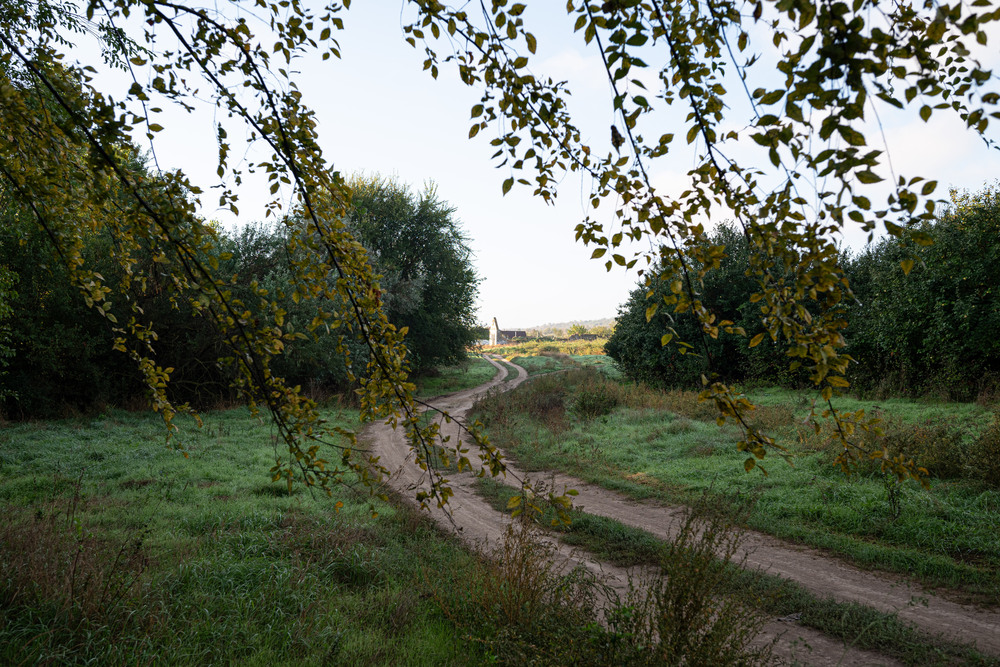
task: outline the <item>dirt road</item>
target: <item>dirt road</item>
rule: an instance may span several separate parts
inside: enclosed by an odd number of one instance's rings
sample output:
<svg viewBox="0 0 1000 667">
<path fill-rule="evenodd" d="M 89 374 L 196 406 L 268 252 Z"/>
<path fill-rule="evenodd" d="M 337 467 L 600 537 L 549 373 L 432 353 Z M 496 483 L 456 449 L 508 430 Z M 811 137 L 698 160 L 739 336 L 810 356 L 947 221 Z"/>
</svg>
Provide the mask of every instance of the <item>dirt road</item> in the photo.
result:
<svg viewBox="0 0 1000 667">
<path fill-rule="evenodd" d="M 930 633 L 977 645 L 985 653 L 1000 657 L 1000 612 L 955 603 L 930 593 L 900 577 L 860 570 L 812 549 L 790 545 L 766 535 L 749 533 L 745 542 L 748 565 L 793 580 L 818 596 L 862 603 L 883 611 L 897 613 L 899 617 Z M 556 487 L 577 489 L 576 506 L 592 514 L 605 516 L 669 539 L 681 516 L 679 508 L 628 499 L 621 495 L 565 475 L 545 473 L 544 480 L 554 480 Z M 847 647 L 840 641 L 796 624 L 774 621 L 767 626 L 764 633 L 781 636 L 776 653 L 789 661 L 813 665 L 885 665 L 898 664 L 884 656 Z M 477 546 L 491 545 L 501 538 L 509 517 L 491 508 L 474 490 L 475 478 L 470 474 L 454 474 L 450 478 L 454 494 L 450 504 L 451 520 L 437 507 L 430 512 L 447 529 L 457 526 L 463 539 Z M 402 433 L 382 423 L 366 428 L 366 439 L 381 457 L 382 462 L 393 474 L 390 484 L 406 497 L 413 497 L 415 489 L 426 484 L 425 473 L 415 466 Z M 528 378 L 521 367 L 516 378 L 506 378 L 506 368 L 494 362 L 500 372 L 490 383 L 432 400 L 433 405 L 457 418 L 463 418 L 478 396 L 497 386 L 508 390 Z M 557 543 L 559 556 L 601 573 L 612 586 L 623 591 L 627 586 L 628 570 L 598 562 Z M 456 440 L 461 436 L 457 425 L 444 425 L 443 432 Z M 508 462 L 512 475 L 525 476 Z"/>
</svg>

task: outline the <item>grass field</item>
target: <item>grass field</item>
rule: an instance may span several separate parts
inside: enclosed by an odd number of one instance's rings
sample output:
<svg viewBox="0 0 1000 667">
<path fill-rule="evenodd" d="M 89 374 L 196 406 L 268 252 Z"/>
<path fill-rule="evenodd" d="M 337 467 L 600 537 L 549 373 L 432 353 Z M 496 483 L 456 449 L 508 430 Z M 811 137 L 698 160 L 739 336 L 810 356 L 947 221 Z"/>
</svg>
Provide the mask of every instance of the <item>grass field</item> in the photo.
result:
<svg viewBox="0 0 1000 667">
<path fill-rule="evenodd" d="M 600 624 L 600 583 L 584 573 L 553 567 L 544 548 L 515 534 L 485 557 L 468 551 L 434 527 L 424 514 L 395 499 L 383 501 L 348 486 L 336 486 L 333 497 L 272 483 L 267 472 L 273 462 L 273 429 L 241 409 L 205 413 L 203 429 L 182 418 L 174 442 L 184 444 L 187 458 L 166 444 L 163 425 L 154 414 L 110 410 L 97 416 L 57 421 L 2 424 L 0 440 L 0 664 L 243 664 L 446 665 L 519 664 L 558 665 L 661 664 L 649 659 L 656 646 Z M 325 414 L 335 424 L 356 429 L 357 412 L 346 409 Z M 430 390 L 432 394 L 456 390 L 474 369 L 442 373 L 460 382 Z M 739 657 L 741 644 L 727 641 L 722 648 Z M 734 627 L 755 627 L 753 618 Z"/>
<path fill-rule="evenodd" d="M 728 501 L 754 500 L 749 526 L 775 535 L 833 551 L 861 565 L 912 575 L 928 584 L 950 587 L 989 604 L 1000 603 L 1000 489 L 962 476 L 932 479 L 929 491 L 910 481 L 898 487 L 876 471 L 863 470 L 848 479 L 832 464 L 834 454 L 815 438 L 798 441 L 805 429 L 797 423 L 808 404 L 799 393 L 774 390 L 757 392 L 764 403 L 754 418 L 794 452 L 791 466 L 779 458 L 765 461 L 770 475 L 743 472 L 744 455 L 735 449 L 736 431 L 715 426 L 713 407 L 697 401 L 695 393 L 665 393 L 621 385 L 583 370 L 537 378 L 499 401 L 480 404 L 479 416 L 486 422 L 492 440 L 530 470 L 559 469 L 638 498 L 655 497 L 682 503 L 705 492 Z M 986 409 L 971 405 L 949 406 L 889 400 L 878 405 L 888 412 L 889 436 L 923 438 L 925 448 L 946 460 L 939 450 L 950 447 L 954 455 L 982 435 L 993 417 Z"/>
<path fill-rule="evenodd" d="M 202 431 L 186 423 L 183 435 L 189 458 L 165 446 L 162 423 L 153 415 L 112 411 L 96 418 L 8 425 L 1 432 L 0 500 L 4 509 L 0 525 L 0 591 L 4 621 L 0 626 L 0 663 L 45 662 L 115 664 L 150 662 L 204 664 L 371 663 L 443 664 L 478 655 L 476 647 L 455 642 L 453 626 L 433 603 L 421 596 L 422 570 L 471 567 L 472 557 L 438 532 L 414 511 L 339 487 L 333 499 L 269 482 L 267 471 L 272 463 L 271 430 L 241 410 L 207 413 Z M 345 412 L 330 416 L 348 427 L 357 414 Z"/>
<path fill-rule="evenodd" d="M 595 354 L 591 355 L 574 355 L 558 352 L 547 352 L 536 355 L 508 357 L 512 363 L 522 366 L 532 376 L 577 368 L 592 367 L 611 378 L 616 379 L 621 377 L 620 372 L 614 364 L 612 360 L 604 355 Z"/>
<path fill-rule="evenodd" d="M 540 341 L 536 340 L 510 343 L 487 348 L 486 351 L 495 354 L 499 354 L 509 358 L 516 356 L 535 356 L 547 354 L 592 355 L 603 355 L 606 339 L 599 339 L 592 341 L 580 340 L 570 341 L 566 340 Z"/>
<path fill-rule="evenodd" d="M 459 391 L 478 386 L 491 380 L 497 373 L 496 368 L 481 356 L 470 356 L 465 363 L 436 370 L 433 374 L 418 376 L 414 380 L 417 387 L 417 396 L 423 398 Z"/>
</svg>

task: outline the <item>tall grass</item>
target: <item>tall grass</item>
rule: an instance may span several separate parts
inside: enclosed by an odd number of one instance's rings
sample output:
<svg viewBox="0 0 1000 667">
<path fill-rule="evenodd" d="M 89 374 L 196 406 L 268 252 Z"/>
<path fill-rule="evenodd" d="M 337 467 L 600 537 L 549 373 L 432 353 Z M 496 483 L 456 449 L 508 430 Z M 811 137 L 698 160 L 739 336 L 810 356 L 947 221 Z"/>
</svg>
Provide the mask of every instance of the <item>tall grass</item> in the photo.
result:
<svg viewBox="0 0 1000 667">
<path fill-rule="evenodd" d="M 739 533 L 723 515 L 691 511 L 676 541 L 653 552 L 659 567 L 649 574 L 632 577 L 624 597 L 605 585 L 583 566 L 572 567 L 559 560 L 528 512 L 509 526 L 500 545 L 481 560 L 472 585 L 457 596 L 439 592 L 434 595 L 446 614 L 491 650 L 489 655 L 501 664 L 606 665 L 737 665 L 769 664 L 771 646 L 755 644 L 765 617 L 737 599 L 721 594 L 726 570 L 739 545 Z M 444 573 L 427 574 L 431 582 L 444 580 Z M 437 591 L 458 590 L 441 584 Z"/>
</svg>

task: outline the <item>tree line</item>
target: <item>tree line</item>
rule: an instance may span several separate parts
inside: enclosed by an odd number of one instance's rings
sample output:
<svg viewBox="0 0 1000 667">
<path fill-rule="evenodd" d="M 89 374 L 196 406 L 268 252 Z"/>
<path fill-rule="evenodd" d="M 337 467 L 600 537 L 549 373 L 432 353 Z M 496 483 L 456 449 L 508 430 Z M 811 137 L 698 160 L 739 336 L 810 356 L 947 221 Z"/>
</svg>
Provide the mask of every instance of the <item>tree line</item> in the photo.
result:
<svg viewBox="0 0 1000 667">
<path fill-rule="evenodd" d="M 107 320 L 79 298 L 79 288 L 70 281 L 65 265 L 43 259 L 50 254 L 49 236 L 0 187 L 0 409 L 11 418 L 48 417 L 110 405 L 143 406 L 149 400 L 134 360 L 115 348 L 115 333 Z M 395 180 L 378 177 L 356 177 L 350 182 L 353 210 L 345 222 L 366 249 L 378 281 L 381 304 L 393 326 L 406 330 L 405 342 L 411 372 L 425 372 L 437 366 L 461 361 L 474 337 L 474 310 L 479 281 L 471 262 L 471 253 L 452 206 L 440 198 L 433 184 L 418 192 Z M 209 223 L 214 242 L 205 246 L 203 262 L 216 266 L 235 300 L 245 305 L 254 317 L 263 317 L 257 297 L 263 293 L 275 302 L 285 332 L 293 334 L 273 360 L 270 372 L 315 393 L 350 392 L 360 380 L 349 377 L 348 368 L 365 369 L 369 350 L 355 338 L 341 338 L 329 325 L 310 331 L 317 306 L 298 298 L 290 288 L 296 250 L 290 250 L 294 236 L 310 233 L 298 211 L 275 223 L 253 223 L 232 231 Z M 170 373 L 170 400 L 202 408 L 237 399 L 233 386 L 232 368 L 218 361 L 227 353 L 209 319 L 191 316 L 184 303 L 198 294 L 174 283 L 151 243 L 146 243 L 133 271 L 143 279 L 129 281 L 127 301 L 158 326 L 153 361 Z M 101 228 L 80 236 L 81 252 L 92 270 L 117 287 L 126 283 L 120 264 L 112 260 L 115 239 Z M 123 321 L 131 315 L 123 303 L 115 302 L 108 312 L 114 320 Z M 141 158 L 133 155 L 132 168 L 145 171 Z"/>
<path fill-rule="evenodd" d="M 904 239 L 884 238 L 858 252 L 842 249 L 840 258 L 855 298 L 842 302 L 837 315 L 846 322 L 844 351 L 852 358 L 846 378 L 853 391 L 875 395 L 933 395 L 959 400 L 995 395 L 1000 383 L 1000 190 L 988 187 L 977 193 L 952 193 L 950 206 L 933 220 L 922 223 L 918 234 Z M 773 338 L 765 325 L 762 303 L 754 298 L 761 286 L 749 270 L 749 239 L 728 223 L 710 233 L 707 244 L 726 247 L 718 267 L 705 275 L 700 284 L 700 301 L 720 320 L 729 320 L 746 332 L 746 336 L 720 331 L 717 337 L 706 336 L 692 314 L 649 309 L 671 291 L 667 279 L 654 280 L 650 288 L 643 282 L 620 308 L 616 329 L 605 349 L 629 378 L 662 387 L 701 387 L 703 375 L 727 382 L 812 386 L 804 370 L 790 368 L 790 345 L 796 344 L 779 336 Z M 773 268 L 778 286 L 791 283 L 803 267 L 782 265 Z M 663 345 L 664 331 L 696 346 Z"/>
</svg>

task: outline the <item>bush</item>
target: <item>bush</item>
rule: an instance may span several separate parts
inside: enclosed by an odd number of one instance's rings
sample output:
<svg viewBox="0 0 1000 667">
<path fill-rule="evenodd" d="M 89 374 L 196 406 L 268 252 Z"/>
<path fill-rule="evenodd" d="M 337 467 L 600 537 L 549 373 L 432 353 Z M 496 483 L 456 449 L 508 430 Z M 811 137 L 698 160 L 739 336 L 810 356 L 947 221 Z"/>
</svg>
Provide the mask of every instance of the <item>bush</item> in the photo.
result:
<svg viewBox="0 0 1000 667">
<path fill-rule="evenodd" d="M 660 573 L 645 577 L 638 584 L 631 582 L 625 601 L 609 613 L 609 626 L 616 634 L 629 638 L 633 649 L 631 664 L 680 665 L 749 665 L 770 663 L 771 645 L 755 646 L 754 642 L 765 624 L 765 616 L 735 598 L 721 594 L 730 576 L 730 566 L 740 549 L 742 533 L 732 513 L 710 505 L 706 498 L 688 510 L 673 542 L 667 545 L 660 559 Z"/>
<path fill-rule="evenodd" d="M 913 460 L 919 466 L 926 468 L 930 476 L 942 479 L 958 478 L 962 476 L 965 453 L 960 432 L 957 427 L 948 422 L 938 423 L 928 421 L 920 424 L 905 424 L 891 418 L 883 427 L 885 434 L 884 440 L 878 441 L 878 446 L 884 448 L 893 454 L 900 454 Z"/>
<path fill-rule="evenodd" d="M 996 488 L 1000 488 L 1000 412 L 998 412 L 988 427 L 972 444 L 969 448 L 965 464 L 966 473 L 970 477 L 981 481 Z"/>
<path fill-rule="evenodd" d="M 968 401 L 993 390 L 1000 367 L 1000 289 L 1000 191 L 989 187 L 976 195 L 952 193 L 952 207 L 936 221 L 923 225 L 919 231 L 934 242 L 924 246 L 909 240 L 885 239 L 852 259 L 847 267 L 856 299 L 849 307 L 848 351 L 857 361 L 850 378 L 855 388 L 878 395 L 904 394 L 925 395 Z M 909 275 L 903 273 L 901 262 L 915 260 Z"/>
<path fill-rule="evenodd" d="M 609 414 L 613 410 L 623 402 L 623 393 L 620 386 L 616 383 L 600 377 L 593 371 L 593 376 L 576 388 L 576 395 L 573 406 L 577 415 L 584 419 L 591 419 Z"/>
<path fill-rule="evenodd" d="M 603 632 L 598 623 L 600 602 L 607 590 L 583 567 L 567 570 L 565 563 L 556 566 L 553 546 L 542 541 L 537 529 L 527 521 L 508 524 L 501 543 L 491 551 L 479 556 L 466 585 L 444 581 L 445 573 L 425 573 L 426 580 L 439 607 L 450 620 L 487 646 L 499 664 L 523 665 L 610 664 L 607 656 L 593 650 L 595 644 L 592 640 Z"/>
<path fill-rule="evenodd" d="M 785 345 L 781 342 L 775 343 L 768 339 L 753 348 L 748 348 L 749 338 L 764 332 L 760 306 L 750 303 L 750 296 L 760 288 L 757 279 L 748 273 L 750 265 L 750 249 L 743 234 L 730 225 L 723 225 L 701 241 L 704 245 L 724 246 L 725 254 L 718 268 L 710 271 L 697 286 L 702 304 L 720 321 L 728 320 L 745 329 L 747 337 L 720 331 L 717 338 L 704 336 L 697 318 L 690 312 L 676 313 L 662 301 L 671 296 L 671 284 L 677 276 L 668 272 L 651 275 L 650 282 L 642 281 L 619 309 L 616 327 L 605 347 L 606 354 L 613 359 L 623 374 L 633 380 L 661 388 L 700 388 L 702 374 L 713 375 L 726 382 L 749 381 L 760 383 L 793 383 L 802 374 L 789 372 Z M 674 334 L 674 339 L 664 347 L 661 336 L 669 332 Z M 647 308 L 658 305 L 658 310 L 647 320 Z M 695 347 L 682 349 L 678 344 L 680 340 Z"/>
</svg>

